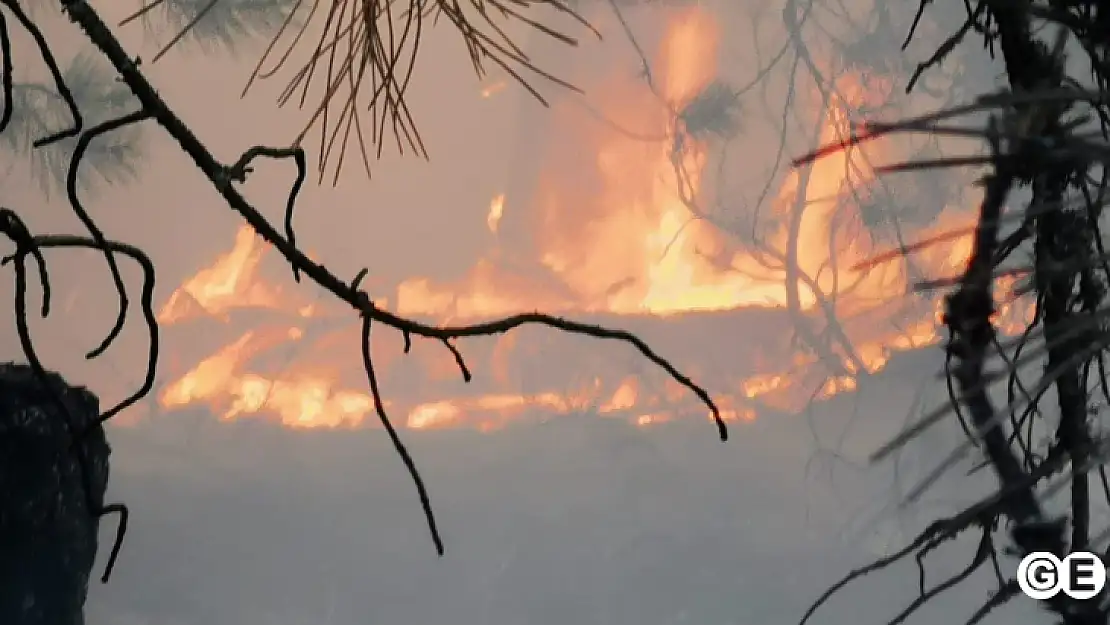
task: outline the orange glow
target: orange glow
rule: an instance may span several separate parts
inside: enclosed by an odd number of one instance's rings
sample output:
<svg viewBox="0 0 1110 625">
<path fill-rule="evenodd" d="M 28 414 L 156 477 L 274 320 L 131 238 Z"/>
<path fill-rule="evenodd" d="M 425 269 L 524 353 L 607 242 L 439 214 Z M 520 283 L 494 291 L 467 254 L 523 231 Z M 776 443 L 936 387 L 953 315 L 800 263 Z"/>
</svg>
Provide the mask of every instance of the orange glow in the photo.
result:
<svg viewBox="0 0 1110 625">
<path fill-rule="evenodd" d="M 496 234 L 498 229 L 499 224 L 503 214 L 505 197 L 504 194 L 498 194 L 491 202 L 487 218 L 487 226 L 490 232 Z"/>
<path fill-rule="evenodd" d="M 752 420 L 763 407 L 797 411 L 810 397 L 825 398 L 858 389 L 862 377 L 882 370 L 894 354 L 938 343 L 940 296 L 911 296 L 913 280 L 958 275 L 971 251 L 969 237 L 932 246 L 913 256 L 914 272 L 902 259 L 861 269 L 855 267 L 891 245 L 874 239 L 856 199 L 874 185 L 875 173 L 864 163 L 889 161 L 891 146 L 881 141 L 824 158 L 807 168 L 788 172 L 762 218 L 769 221 L 759 244 L 745 244 L 695 215 L 714 157 L 712 140 L 696 136 L 645 93 L 642 82 L 614 77 L 595 94 L 640 127 L 665 129 L 668 140 L 649 142 L 590 128 L 583 129 L 577 166 L 588 169 L 590 185 L 581 184 L 582 171 L 545 165 L 533 203 L 512 207 L 535 232 L 522 270 L 498 241 L 456 284 L 417 275 L 397 285 L 395 312 L 447 322 L 465 322 L 537 309 L 562 314 L 601 317 L 668 333 L 713 334 L 707 346 L 727 345 L 729 357 L 737 372 L 700 358 L 699 348 L 664 356 L 707 386 L 729 421 Z M 202 404 L 228 419 L 262 414 L 291 427 L 352 427 L 362 425 L 374 406 L 356 371 L 307 365 L 264 376 L 270 349 L 304 340 L 304 328 L 320 311 L 289 300 L 258 277 L 263 244 L 244 226 L 230 251 L 175 290 L 158 317 L 168 324 L 195 317 L 222 316 L 234 308 L 264 308 L 285 313 L 285 323 L 259 327 L 216 350 L 163 390 L 159 401 L 167 409 Z M 478 378 L 470 392 L 430 388 L 444 376 L 431 374 L 418 399 L 389 392 L 399 421 L 413 430 L 465 426 L 489 431 L 526 418 L 529 413 L 560 414 L 585 411 L 643 426 L 669 422 L 701 409 L 678 384 L 591 363 L 573 349 L 561 355 L 511 334 L 483 348 L 475 342 L 460 344 Z M 720 32 L 709 10 L 692 7 L 674 13 L 663 36 L 653 73 L 658 94 L 679 111 L 716 78 Z M 840 72 L 834 95 L 811 115 L 819 143 L 831 142 L 848 133 L 848 111 L 872 97 L 853 73 Z M 905 233 L 907 240 L 926 238 L 971 224 L 972 211 L 949 206 L 928 226 Z M 544 380 L 554 375 L 555 361 L 583 379 L 522 392 L 529 362 L 542 362 Z M 995 321 L 1008 333 L 1021 327 L 1030 310 L 1021 300 L 1000 306 Z M 484 214 L 489 233 L 498 234 L 505 211 L 505 194 L 497 194 Z M 759 312 L 758 323 L 778 323 L 775 329 L 745 327 L 744 316 Z M 705 327 L 727 314 L 727 335 Z M 438 373 L 450 355 L 440 354 L 425 372 Z M 799 350 L 787 338 L 817 336 Z M 482 89 L 487 98 L 505 86 L 499 82 Z M 584 349 L 601 352 L 608 346 L 592 343 Z"/>
<path fill-rule="evenodd" d="M 233 249 L 220 256 L 208 267 L 200 271 L 173 292 L 157 315 L 158 321 L 165 326 L 204 316 L 224 317 L 230 310 L 250 308 L 278 308 L 283 305 L 281 288 L 262 282 L 257 275 L 257 270 L 267 246 L 251 227 L 245 224 L 238 229 Z M 298 313 L 305 317 L 311 316 L 314 310 L 313 306 L 300 306 Z"/>
<path fill-rule="evenodd" d="M 490 98 L 504 90 L 507 86 L 507 82 L 504 80 L 500 80 L 483 87 L 480 92 L 482 98 Z"/>
<path fill-rule="evenodd" d="M 239 416 L 266 412 L 278 415 L 283 424 L 296 427 L 359 425 L 374 408 L 369 393 L 334 390 L 334 373 L 323 372 L 301 375 L 292 374 L 271 378 L 243 371 L 254 356 L 287 340 L 294 341 L 301 339 L 303 334 L 298 328 L 287 328 L 284 333 L 277 331 L 268 333 L 248 332 L 235 341 L 199 363 L 183 376 L 163 390 L 159 399 L 162 406 L 168 408 L 182 407 L 197 402 L 208 403 L 218 410 L 223 418 L 232 419 Z"/>
</svg>

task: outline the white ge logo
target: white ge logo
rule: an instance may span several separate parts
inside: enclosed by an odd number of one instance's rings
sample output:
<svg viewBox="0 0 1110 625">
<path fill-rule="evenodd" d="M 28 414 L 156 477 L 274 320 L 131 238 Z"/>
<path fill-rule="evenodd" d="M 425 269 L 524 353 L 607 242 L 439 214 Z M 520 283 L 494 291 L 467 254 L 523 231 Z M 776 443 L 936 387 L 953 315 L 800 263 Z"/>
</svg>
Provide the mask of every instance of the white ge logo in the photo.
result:
<svg viewBox="0 0 1110 625">
<path fill-rule="evenodd" d="M 1107 571 L 1098 555 L 1088 552 L 1074 552 L 1062 560 L 1049 552 L 1034 552 L 1023 558 L 1019 564 L 1016 576 L 1018 585 L 1025 595 L 1036 600 L 1045 600 L 1054 597 L 1061 591 L 1070 598 L 1080 600 L 1093 598 L 1103 590 L 1107 580 Z"/>
</svg>

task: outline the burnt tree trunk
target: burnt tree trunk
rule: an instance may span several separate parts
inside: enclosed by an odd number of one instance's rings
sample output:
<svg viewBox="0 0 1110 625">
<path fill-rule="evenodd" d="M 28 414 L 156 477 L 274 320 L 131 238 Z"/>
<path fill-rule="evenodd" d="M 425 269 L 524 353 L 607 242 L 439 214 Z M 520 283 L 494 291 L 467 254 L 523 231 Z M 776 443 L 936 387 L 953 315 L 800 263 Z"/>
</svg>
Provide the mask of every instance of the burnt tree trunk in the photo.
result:
<svg viewBox="0 0 1110 625">
<path fill-rule="evenodd" d="M 0 622 L 4 625 L 83 625 L 83 609 L 96 552 L 99 518 L 108 479 L 109 447 L 102 427 L 98 424 L 77 438 L 98 417 L 98 399 L 86 389 L 71 386 L 54 373 L 41 380 L 28 365 L 0 364 Z"/>
</svg>

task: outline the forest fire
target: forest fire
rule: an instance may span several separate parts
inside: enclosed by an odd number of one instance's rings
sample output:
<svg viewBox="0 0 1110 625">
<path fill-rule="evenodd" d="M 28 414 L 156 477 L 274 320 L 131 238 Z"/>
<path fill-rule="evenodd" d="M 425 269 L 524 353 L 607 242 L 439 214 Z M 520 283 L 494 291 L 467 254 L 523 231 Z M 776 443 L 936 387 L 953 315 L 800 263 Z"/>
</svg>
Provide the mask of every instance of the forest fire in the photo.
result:
<svg viewBox="0 0 1110 625">
<path fill-rule="evenodd" d="M 758 241 L 744 242 L 696 213 L 712 156 L 708 145 L 658 102 L 643 99 L 643 83 L 617 81 L 595 94 L 631 112 L 642 126 L 666 128 L 666 141 L 649 142 L 583 129 L 583 149 L 593 150 L 595 188 L 573 183 L 573 175 L 556 166 L 547 168 L 530 207 L 507 203 L 504 193 L 492 198 L 485 222 L 490 233 L 501 236 L 507 212 L 525 211 L 536 232 L 526 275 L 506 268 L 500 242 L 458 283 L 441 284 L 424 277 L 408 279 L 396 287 L 395 312 L 447 322 L 488 318 L 535 309 L 566 315 L 601 317 L 646 336 L 681 367 L 704 382 L 731 419 L 752 419 L 761 405 L 796 410 L 799 401 L 856 389 L 859 376 L 879 372 L 893 353 L 937 343 L 939 297 L 912 294 L 915 279 L 956 275 L 970 253 L 968 238 L 935 245 L 915 255 L 913 267 L 900 260 L 860 269 L 859 264 L 890 246 L 872 236 L 860 215 L 858 191 L 874 183 L 875 173 L 862 163 L 884 161 L 881 141 L 865 153 L 847 151 L 788 174 L 771 202 L 770 225 Z M 186 370 L 161 390 L 159 402 L 165 408 L 207 404 L 228 420 L 254 414 L 275 417 L 290 427 L 358 426 L 374 411 L 371 397 L 330 357 L 322 367 L 303 357 L 278 372 L 258 373 L 280 345 L 301 344 L 302 353 L 319 354 L 356 335 L 352 325 L 327 328 L 320 310 L 263 281 L 256 270 L 267 251 L 245 226 L 230 251 L 175 290 L 158 316 L 166 327 L 205 317 L 225 318 L 234 309 L 276 311 L 284 321 L 251 329 Z M 409 428 L 461 427 L 496 429 L 528 413 L 561 414 L 584 409 L 647 426 L 691 413 L 688 395 L 673 383 L 593 364 L 583 353 L 606 350 L 594 343 L 560 350 L 509 334 L 490 346 L 461 346 L 479 377 L 466 392 L 435 397 L 433 385 L 422 386 L 423 404 L 389 392 L 393 409 Z M 660 48 L 654 86 L 659 97 L 681 109 L 715 80 L 718 31 L 711 14 L 692 7 L 672 17 Z M 848 110 L 869 96 L 852 74 L 844 74 L 825 103 L 818 135 L 823 144 L 848 133 Z M 927 226 L 907 235 L 916 240 L 969 224 L 971 212 L 948 208 Z M 515 392 L 514 371 L 542 362 L 549 387 Z M 752 315 L 779 324 L 755 337 L 739 315 Z M 1013 305 L 1000 307 L 1001 323 L 1021 323 L 1026 312 Z M 575 371 L 574 380 L 561 382 L 559 367 Z M 797 335 L 808 348 L 795 348 L 789 336 Z M 433 380 L 442 377 L 436 362 L 429 372 Z M 487 86 L 483 98 L 501 90 Z"/>
</svg>

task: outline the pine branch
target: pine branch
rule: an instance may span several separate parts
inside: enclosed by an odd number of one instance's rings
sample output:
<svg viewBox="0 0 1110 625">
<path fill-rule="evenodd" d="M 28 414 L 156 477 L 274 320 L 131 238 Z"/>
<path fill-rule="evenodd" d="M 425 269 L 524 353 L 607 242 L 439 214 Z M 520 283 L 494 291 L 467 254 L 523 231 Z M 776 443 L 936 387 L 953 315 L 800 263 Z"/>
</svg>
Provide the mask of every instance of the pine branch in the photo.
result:
<svg viewBox="0 0 1110 625">
<path fill-rule="evenodd" d="M 364 270 L 348 283 L 321 264 L 313 261 L 297 247 L 294 230 L 294 212 L 298 191 L 305 177 L 305 155 L 301 147 L 277 148 L 258 146 L 249 149 L 231 166 L 220 162 L 156 91 L 95 10 L 84 0 L 61 0 L 64 11 L 111 64 L 139 104 L 138 110 L 86 129 L 80 114 L 74 114 L 72 135 L 80 138 L 70 164 L 70 204 L 89 232 L 91 238 L 32 235 L 14 210 L 0 209 L 0 232 L 14 242 L 17 251 L 4 262 L 13 266 L 16 278 L 16 319 L 21 345 L 34 370 L 45 374 L 46 369 L 36 354 L 28 326 L 27 296 L 30 284 L 27 263 L 29 259 L 37 264 L 43 296 L 41 316 L 49 315 L 50 285 L 43 249 L 59 247 L 82 247 L 101 251 L 110 265 L 120 302 L 120 313 L 103 343 L 88 357 L 93 358 L 111 344 L 125 322 L 128 295 L 115 263 L 115 254 L 129 256 L 144 268 L 142 308 L 149 332 L 148 372 L 141 387 L 124 401 L 100 414 L 95 423 L 101 424 L 151 392 L 158 353 L 158 329 L 151 307 L 154 280 L 153 267 L 139 249 L 108 240 L 83 209 L 71 184 L 90 142 L 97 136 L 149 119 L 175 140 L 231 208 L 290 263 L 297 281 L 302 274 L 352 307 L 362 320 L 362 346 L 366 373 L 377 412 L 414 481 L 436 549 L 442 556 L 443 546 L 422 478 L 385 412 L 368 344 L 372 322 L 402 332 L 407 353 L 413 335 L 441 342 L 454 359 L 465 382 L 473 376 L 454 340 L 461 338 L 502 334 L 524 325 L 543 325 L 568 333 L 627 343 L 696 395 L 709 408 L 721 439 L 727 440 L 728 428 L 709 394 L 633 333 L 569 320 L 537 312 L 525 313 L 479 324 L 460 326 L 434 326 L 401 317 L 378 306 L 359 286 L 368 271 Z M 286 208 L 284 234 L 279 232 L 240 192 L 236 185 L 249 176 L 251 160 L 261 157 L 293 159 L 299 172 L 291 188 Z M 48 45 L 39 51 L 53 62 Z"/>
</svg>

